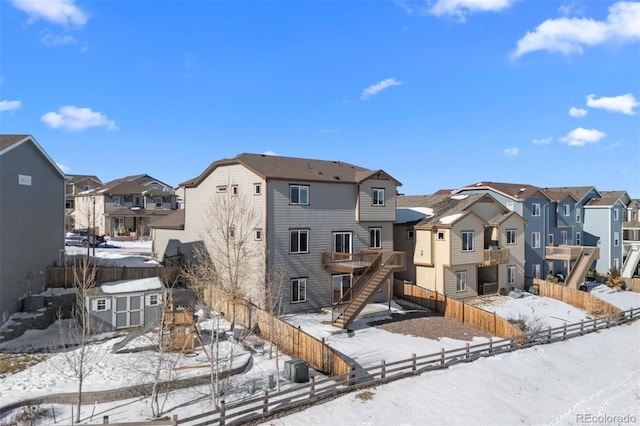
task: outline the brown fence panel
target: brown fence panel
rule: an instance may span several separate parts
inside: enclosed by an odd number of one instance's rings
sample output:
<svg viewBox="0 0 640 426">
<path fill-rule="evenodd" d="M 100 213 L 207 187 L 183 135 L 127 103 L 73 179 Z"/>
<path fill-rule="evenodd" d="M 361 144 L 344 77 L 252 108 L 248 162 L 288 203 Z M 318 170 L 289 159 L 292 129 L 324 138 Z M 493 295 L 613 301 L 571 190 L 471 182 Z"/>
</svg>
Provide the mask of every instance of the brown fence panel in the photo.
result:
<svg viewBox="0 0 640 426">
<path fill-rule="evenodd" d="M 172 267 L 118 267 L 98 266 L 96 269 L 96 284 L 101 284 L 106 282 L 141 279 L 145 278 L 158 277 L 164 282 L 172 282 L 177 278 L 179 269 Z M 46 278 L 48 287 L 61 288 L 70 288 L 74 286 L 74 267 L 47 267 Z"/>
<path fill-rule="evenodd" d="M 538 286 L 540 295 L 562 301 L 583 310 L 592 315 L 608 315 L 620 313 L 620 309 L 597 297 L 587 292 L 574 289 L 555 283 L 538 279 L 534 279 L 534 285 Z"/>
<path fill-rule="evenodd" d="M 640 279 L 636 278 L 630 278 L 632 279 L 626 278 L 628 279 L 625 279 L 628 291 L 640 292 Z"/>
</svg>

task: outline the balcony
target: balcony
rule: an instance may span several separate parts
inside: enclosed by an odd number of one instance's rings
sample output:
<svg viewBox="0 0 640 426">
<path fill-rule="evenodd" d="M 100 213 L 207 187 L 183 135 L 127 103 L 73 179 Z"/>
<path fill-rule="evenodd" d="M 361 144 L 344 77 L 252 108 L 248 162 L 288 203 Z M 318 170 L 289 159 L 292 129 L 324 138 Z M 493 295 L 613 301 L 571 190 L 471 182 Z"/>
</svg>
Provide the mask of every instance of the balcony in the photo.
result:
<svg viewBox="0 0 640 426">
<path fill-rule="evenodd" d="M 358 275 L 362 273 L 379 258 L 381 254 L 391 255 L 392 257 L 390 264 L 394 272 L 406 270 L 406 254 L 403 252 L 395 252 L 383 250 L 364 250 L 357 253 L 344 253 L 325 251 L 321 251 L 321 268 L 332 273 L 351 273 Z"/>
<path fill-rule="evenodd" d="M 546 247 L 545 258 L 548 260 L 555 260 L 570 261 L 575 260 L 581 256 L 583 250 L 583 246 L 576 246 L 563 245 L 552 247 L 550 246 Z"/>
<path fill-rule="evenodd" d="M 494 266 L 500 264 L 504 264 L 509 262 L 510 254 L 509 249 L 485 249 L 483 253 L 484 258 L 481 266 L 485 267 L 488 266 Z"/>
</svg>

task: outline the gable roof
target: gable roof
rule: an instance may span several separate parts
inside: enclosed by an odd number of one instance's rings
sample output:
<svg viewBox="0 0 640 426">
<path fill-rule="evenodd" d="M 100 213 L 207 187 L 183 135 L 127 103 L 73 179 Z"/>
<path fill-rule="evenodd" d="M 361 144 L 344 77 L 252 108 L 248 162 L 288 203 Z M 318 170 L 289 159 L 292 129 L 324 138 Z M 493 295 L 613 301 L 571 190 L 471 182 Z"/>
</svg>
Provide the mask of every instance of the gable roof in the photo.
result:
<svg viewBox="0 0 640 426">
<path fill-rule="evenodd" d="M 625 204 L 619 198 L 613 197 L 606 198 L 593 198 L 588 201 L 585 205 L 585 207 L 610 207 L 615 205 L 619 203 L 623 205 Z"/>
<path fill-rule="evenodd" d="M 417 226 L 425 226 L 448 225 L 454 223 L 471 212 L 468 207 L 483 198 L 488 196 L 486 194 L 444 195 L 441 194 L 437 195 L 397 196 L 397 206 L 404 208 L 426 208 L 431 209 L 432 214 L 417 222 Z"/>
<path fill-rule="evenodd" d="M 576 197 L 573 192 L 567 191 L 558 191 L 549 189 L 545 191 L 551 201 L 558 202 L 563 200 L 567 198 L 571 198 L 575 201 L 579 201 Z"/>
<path fill-rule="evenodd" d="M 97 194 L 120 195 L 143 194 L 154 196 L 164 196 L 173 195 L 173 188 L 148 175 L 137 175 L 116 179 L 108 182 L 100 186 L 80 193 L 79 195 L 90 195 Z M 172 191 L 170 192 L 148 186 L 154 183 L 160 183 Z"/>
<path fill-rule="evenodd" d="M 37 142 L 33 136 L 29 135 L 18 135 L 14 134 L 12 135 L 0 135 L 0 156 L 1 156 L 25 143 L 31 142 L 35 147 L 42 155 L 64 179 L 65 175 L 60 168 L 51 158 Z"/>
<path fill-rule="evenodd" d="M 455 191 L 456 193 L 481 189 L 484 190 L 492 190 L 508 198 L 521 202 L 527 199 L 535 196 L 549 198 L 549 197 L 542 188 L 527 184 L 492 182 L 480 182 L 475 184 L 470 185 L 460 188 Z"/>
<path fill-rule="evenodd" d="M 573 187 L 555 187 L 545 188 L 545 190 L 559 192 L 566 192 L 571 193 L 578 202 L 582 201 L 587 194 L 594 190 L 599 197 L 601 197 L 600 193 L 596 190 L 594 186 L 575 186 Z"/>
<path fill-rule="evenodd" d="M 70 174 L 66 174 L 66 179 L 68 183 L 73 184 L 85 181 L 86 180 L 91 180 L 96 182 L 101 185 L 103 183 L 102 182 L 97 176 L 93 175 L 88 175 Z"/>
<path fill-rule="evenodd" d="M 174 211 L 168 215 L 156 220 L 151 224 L 147 225 L 151 228 L 168 229 L 180 230 L 184 230 L 185 222 L 185 209 Z"/>
<path fill-rule="evenodd" d="M 288 157 L 260 154 L 242 153 L 231 159 L 224 159 L 214 162 L 197 177 L 181 184 L 179 186 L 196 187 L 217 168 L 229 165 L 242 165 L 264 179 L 301 181 L 312 182 L 329 182 L 358 183 L 371 178 L 393 180 L 399 187 L 401 183 L 382 170 L 372 170 L 340 161 L 333 161 Z"/>
<path fill-rule="evenodd" d="M 600 195 L 601 194 L 603 198 L 617 198 L 621 200 L 625 206 L 629 205 L 630 204 L 632 200 L 628 193 L 626 191 L 622 190 L 615 190 L 611 191 L 600 191 Z"/>
</svg>

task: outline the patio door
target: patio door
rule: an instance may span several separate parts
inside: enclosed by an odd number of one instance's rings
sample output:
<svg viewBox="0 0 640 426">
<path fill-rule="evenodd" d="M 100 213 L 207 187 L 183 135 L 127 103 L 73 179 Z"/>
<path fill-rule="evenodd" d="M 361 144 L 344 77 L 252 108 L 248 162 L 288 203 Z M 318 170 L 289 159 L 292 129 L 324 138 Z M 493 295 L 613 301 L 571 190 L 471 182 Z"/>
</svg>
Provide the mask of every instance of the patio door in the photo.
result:
<svg viewBox="0 0 640 426">
<path fill-rule="evenodd" d="M 352 253 L 352 232 L 333 232 L 333 251 L 341 253 Z"/>
<path fill-rule="evenodd" d="M 332 304 L 338 304 L 342 298 L 345 293 L 350 289 L 351 285 L 351 274 L 342 274 L 338 275 L 332 275 Z"/>
<path fill-rule="evenodd" d="M 113 324 L 115 328 L 124 328 L 140 326 L 142 325 L 144 316 L 142 299 L 142 295 L 130 295 L 114 296 Z"/>
</svg>

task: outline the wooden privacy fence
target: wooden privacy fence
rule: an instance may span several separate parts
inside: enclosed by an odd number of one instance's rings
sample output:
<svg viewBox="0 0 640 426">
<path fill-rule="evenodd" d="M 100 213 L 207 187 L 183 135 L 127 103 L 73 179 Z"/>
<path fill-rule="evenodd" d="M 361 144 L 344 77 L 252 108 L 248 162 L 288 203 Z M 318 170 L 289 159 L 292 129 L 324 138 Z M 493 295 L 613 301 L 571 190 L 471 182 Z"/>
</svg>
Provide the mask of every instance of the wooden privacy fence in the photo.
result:
<svg viewBox="0 0 640 426">
<path fill-rule="evenodd" d="M 360 368 L 330 377 L 311 377 L 310 382 L 273 393 L 266 390 L 260 395 L 226 404 L 223 400 L 219 409 L 179 419 L 177 424 L 186 425 L 240 425 L 259 421 L 264 422 L 268 418 L 283 412 L 307 406 L 346 393 L 383 384 L 400 379 L 425 373 L 432 370 L 444 369 L 456 364 L 471 362 L 475 360 L 537 345 L 562 341 L 632 321 L 640 318 L 640 307 L 604 317 L 540 331 L 520 337 L 497 340 L 490 339 L 489 342 L 462 347 L 419 356 L 412 354 L 410 358 L 388 363 L 383 360 L 379 364 L 365 368 Z"/>
<path fill-rule="evenodd" d="M 620 309 L 593 295 L 585 291 L 578 290 L 559 284 L 539 279 L 533 279 L 533 285 L 538 286 L 539 295 L 559 300 L 583 310 L 592 315 L 607 315 L 620 313 Z"/>
<path fill-rule="evenodd" d="M 627 286 L 627 290 L 636 292 L 640 292 L 640 279 L 636 278 L 626 278 L 625 281 Z"/>
<path fill-rule="evenodd" d="M 234 300 L 225 295 L 218 303 L 221 311 L 226 317 L 248 329 L 258 328 L 260 335 L 264 340 L 273 341 L 281 350 L 294 358 L 302 359 L 308 362 L 310 366 L 319 371 L 331 375 L 338 375 L 351 371 L 352 365 L 336 351 L 324 343 L 324 339 L 320 340 L 306 333 L 300 329 L 272 315 L 268 312 L 249 302 L 238 298 Z"/>
<path fill-rule="evenodd" d="M 507 320 L 502 318 L 496 314 L 465 303 L 461 301 L 449 298 L 442 294 L 408 283 L 398 280 L 394 280 L 394 296 L 398 297 L 411 302 L 435 311 L 469 325 L 479 328 L 496 336 L 507 338 L 524 336 L 524 332 L 512 324 Z"/>
<path fill-rule="evenodd" d="M 101 284 L 106 282 L 141 279 L 145 278 L 158 277 L 165 283 L 173 282 L 178 276 L 179 268 L 171 267 L 122 267 L 96 266 L 96 284 Z M 74 268 L 71 266 L 49 266 L 46 273 L 47 287 L 66 288 L 70 288 L 74 286 Z"/>
</svg>

